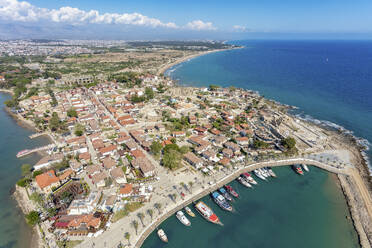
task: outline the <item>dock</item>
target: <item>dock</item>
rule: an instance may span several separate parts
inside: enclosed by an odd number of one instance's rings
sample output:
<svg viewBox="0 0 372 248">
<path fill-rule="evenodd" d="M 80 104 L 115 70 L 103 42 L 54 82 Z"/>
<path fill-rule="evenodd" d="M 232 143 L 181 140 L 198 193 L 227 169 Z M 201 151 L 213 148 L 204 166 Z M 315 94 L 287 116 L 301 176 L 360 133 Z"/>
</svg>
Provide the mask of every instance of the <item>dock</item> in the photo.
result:
<svg viewBox="0 0 372 248">
<path fill-rule="evenodd" d="M 18 152 L 19 153 L 15 156 L 18 158 L 20 158 L 31 154 L 35 152 L 47 150 L 52 148 L 56 145 L 52 144 L 49 144 L 49 145 L 38 147 L 30 150 L 26 150 Z"/>
<path fill-rule="evenodd" d="M 47 134 L 46 132 L 41 132 L 39 133 L 35 133 L 29 136 L 30 139 L 33 139 L 44 135 L 48 135 Z"/>
</svg>

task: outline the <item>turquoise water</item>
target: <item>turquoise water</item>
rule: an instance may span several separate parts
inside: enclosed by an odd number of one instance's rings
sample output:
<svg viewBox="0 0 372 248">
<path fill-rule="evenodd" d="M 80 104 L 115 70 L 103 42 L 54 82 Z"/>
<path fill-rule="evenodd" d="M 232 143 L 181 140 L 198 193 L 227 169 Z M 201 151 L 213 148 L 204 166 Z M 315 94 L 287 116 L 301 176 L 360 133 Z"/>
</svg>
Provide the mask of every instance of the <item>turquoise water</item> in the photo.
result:
<svg viewBox="0 0 372 248">
<path fill-rule="evenodd" d="M 183 248 L 196 247 L 206 247 L 221 248 L 225 247 L 236 248 L 269 248 L 273 247 L 294 248 L 312 248 L 316 247 L 333 248 L 348 248 L 359 247 L 357 235 L 349 218 L 349 214 L 345 200 L 332 175 L 318 168 L 310 167 L 311 171 L 304 176 L 300 176 L 294 173 L 290 167 L 283 167 L 273 169 L 279 177 L 268 182 L 260 181 L 254 189 L 247 189 L 235 181 L 230 184 L 240 193 L 240 198 L 233 203 L 236 212 L 230 213 L 222 210 L 207 196 L 202 199 L 215 211 L 225 226 L 214 225 L 206 221 L 199 215 L 195 218 L 189 218 L 192 223 L 191 228 L 186 227 L 179 222 L 174 215 L 160 225 L 165 231 L 169 239 L 169 244 L 163 244 L 154 232 L 146 240 L 142 247 L 146 248 L 167 247 Z"/>
<path fill-rule="evenodd" d="M 16 155 L 18 151 L 23 149 L 37 146 L 48 143 L 47 138 L 40 138 L 32 140 L 27 137 L 32 133 L 30 130 L 23 128 L 16 123 L 16 121 L 5 112 L 3 102 L 11 97 L 9 95 L 0 92 L 0 176 L 0 248 L 20 248 L 29 247 L 31 236 L 31 232 L 24 220 L 21 210 L 17 208 L 15 200 L 11 198 L 11 191 L 17 181 L 21 175 L 20 166 L 25 163 L 33 164 L 41 158 L 37 155 L 33 155 L 22 159 L 17 159 Z"/>
</svg>

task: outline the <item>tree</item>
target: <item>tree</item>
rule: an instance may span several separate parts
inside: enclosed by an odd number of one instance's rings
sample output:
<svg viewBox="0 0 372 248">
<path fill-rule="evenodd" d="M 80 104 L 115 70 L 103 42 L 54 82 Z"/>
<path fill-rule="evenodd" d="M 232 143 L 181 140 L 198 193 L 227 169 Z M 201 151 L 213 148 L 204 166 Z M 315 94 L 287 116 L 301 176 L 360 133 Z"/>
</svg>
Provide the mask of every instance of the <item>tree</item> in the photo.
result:
<svg viewBox="0 0 372 248">
<path fill-rule="evenodd" d="M 54 217 L 57 213 L 57 209 L 55 208 L 48 208 L 47 210 L 49 217 Z"/>
<path fill-rule="evenodd" d="M 40 194 L 36 192 L 35 192 L 30 195 L 30 199 L 39 205 L 42 206 L 43 200 L 43 196 Z"/>
<path fill-rule="evenodd" d="M 85 127 L 82 125 L 78 123 L 79 124 L 76 124 L 74 128 L 75 130 L 74 132 L 76 136 L 82 136 L 85 130 Z"/>
<path fill-rule="evenodd" d="M 221 86 L 215 85 L 209 85 L 209 90 L 211 91 L 215 91 Z"/>
<path fill-rule="evenodd" d="M 160 142 L 156 141 L 153 141 L 150 147 L 151 151 L 154 155 L 158 155 L 160 152 L 162 148 L 162 144 L 161 146 Z"/>
<path fill-rule="evenodd" d="M 25 176 L 29 176 L 31 175 L 31 171 L 32 167 L 30 164 L 24 164 L 21 166 L 22 176 L 27 177 Z"/>
<path fill-rule="evenodd" d="M 43 171 L 39 170 L 35 171 L 33 173 L 33 178 L 34 178 L 39 175 L 43 174 Z"/>
<path fill-rule="evenodd" d="M 191 194 L 192 192 L 193 182 L 191 181 L 188 183 L 190 188 Z"/>
<path fill-rule="evenodd" d="M 127 239 L 127 240 L 130 246 L 130 233 L 128 232 L 127 231 L 124 235 L 125 239 Z"/>
<path fill-rule="evenodd" d="M 49 127 L 51 131 L 57 131 L 60 127 L 60 122 L 61 122 L 59 118 L 57 113 L 53 111 L 51 119 L 49 121 Z"/>
<path fill-rule="evenodd" d="M 164 166 L 168 168 L 173 170 L 174 169 L 178 168 L 181 162 L 181 153 L 175 150 L 169 150 L 171 151 L 167 152 L 164 154 L 162 162 Z"/>
<path fill-rule="evenodd" d="M 147 100 L 153 99 L 154 97 L 154 92 L 152 88 L 150 87 L 146 87 L 145 90 L 145 94 L 147 98 Z"/>
<path fill-rule="evenodd" d="M 17 181 L 17 185 L 21 187 L 26 187 L 31 181 L 31 180 L 27 178 L 23 178 Z"/>
<path fill-rule="evenodd" d="M 27 223 L 32 226 L 36 225 L 36 224 L 40 223 L 40 217 L 38 212 L 36 211 L 32 211 L 30 212 L 25 216 L 26 218 Z"/>
<path fill-rule="evenodd" d="M 138 222 L 135 220 L 134 219 L 131 223 L 134 228 L 136 232 L 136 236 L 137 234 L 138 226 Z"/>
<path fill-rule="evenodd" d="M 292 137 L 288 137 L 284 139 L 281 142 L 283 146 L 289 150 L 291 150 L 295 147 L 296 143 L 295 139 Z"/>
<path fill-rule="evenodd" d="M 147 212 L 151 219 L 151 223 L 152 222 L 153 216 L 153 210 L 152 209 L 148 209 Z"/>
<path fill-rule="evenodd" d="M 78 115 L 77 111 L 73 108 L 69 109 L 67 112 L 67 116 L 72 117 L 78 117 Z"/>
<path fill-rule="evenodd" d="M 161 213 L 161 207 L 162 207 L 161 203 L 155 203 L 154 206 L 158 211 L 160 215 Z"/>
<path fill-rule="evenodd" d="M 185 154 L 189 152 L 190 150 L 191 149 L 187 146 L 181 146 L 179 149 L 180 153 Z"/>
<path fill-rule="evenodd" d="M 268 148 L 269 146 L 269 144 L 257 139 L 255 139 L 253 143 L 254 148 L 258 149 L 263 148 Z"/>
<path fill-rule="evenodd" d="M 137 217 L 139 218 L 141 222 L 143 227 L 145 226 L 143 221 L 144 215 L 142 212 L 138 212 L 140 213 L 137 213 Z"/>
</svg>

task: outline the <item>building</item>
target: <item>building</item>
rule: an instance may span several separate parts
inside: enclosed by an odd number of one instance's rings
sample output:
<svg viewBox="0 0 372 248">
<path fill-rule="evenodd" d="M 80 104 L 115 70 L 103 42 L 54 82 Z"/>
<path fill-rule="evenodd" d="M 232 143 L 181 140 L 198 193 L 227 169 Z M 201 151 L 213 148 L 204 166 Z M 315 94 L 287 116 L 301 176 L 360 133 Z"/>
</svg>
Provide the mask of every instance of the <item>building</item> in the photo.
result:
<svg viewBox="0 0 372 248">
<path fill-rule="evenodd" d="M 184 158 L 186 161 L 197 169 L 198 169 L 203 166 L 203 161 L 193 153 L 191 152 L 189 152 L 184 155 Z"/>
<path fill-rule="evenodd" d="M 60 184 L 59 178 L 55 175 L 55 171 L 53 170 L 51 170 L 37 176 L 36 177 L 35 179 L 37 184 L 41 190 L 45 193 L 49 193 L 51 192 L 53 187 L 58 187 Z"/>
<path fill-rule="evenodd" d="M 39 170 L 43 168 L 45 168 L 53 164 L 54 163 L 58 163 L 62 161 L 64 157 L 63 154 L 59 153 L 58 154 L 54 154 L 46 156 L 39 160 L 34 166 L 34 170 Z"/>
<path fill-rule="evenodd" d="M 118 184 L 123 184 L 127 182 L 126 178 L 122 169 L 122 167 L 117 167 L 113 169 L 110 172 L 110 174 L 114 181 Z"/>
</svg>

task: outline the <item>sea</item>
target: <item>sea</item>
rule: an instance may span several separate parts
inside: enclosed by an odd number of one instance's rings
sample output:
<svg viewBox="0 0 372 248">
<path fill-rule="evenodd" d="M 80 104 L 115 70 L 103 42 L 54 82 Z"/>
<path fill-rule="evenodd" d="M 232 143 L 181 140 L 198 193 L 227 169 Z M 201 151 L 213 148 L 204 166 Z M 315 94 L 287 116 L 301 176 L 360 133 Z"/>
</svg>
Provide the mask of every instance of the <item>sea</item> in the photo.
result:
<svg viewBox="0 0 372 248">
<path fill-rule="evenodd" d="M 17 152 L 27 148 L 32 148 L 50 143 L 46 137 L 41 137 L 34 139 L 30 139 L 28 136 L 33 133 L 32 130 L 20 126 L 5 110 L 3 102 L 11 98 L 12 97 L 8 94 L 0 92 L 0 248 L 26 248 L 30 246 L 30 243 L 32 234 L 31 230 L 25 222 L 21 209 L 18 207 L 16 202 L 12 196 L 15 184 L 21 176 L 21 165 L 26 163 L 34 165 L 40 158 L 40 156 L 36 154 L 20 159 L 16 159 Z"/>
<path fill-rule="evenodd" d="M 207 87 L 212 84 L 227 87 L 231 86 L 253 90 L 270 99 L 296 107 L 294 114 L 302 118 L 333 128 L 340 129 L 357 137 L 366 148 L 365 153 L 367 160 L 372 157 L 369 147 L 372 140 L 372 41 L 316 40 L 248 40 L 229 43 L 243 46 L 245 48 L 212 53 L 192 59 L 169 69 L 166 74 L 182 85 L 188 86 Z M 223 247 L 238 248 L 243 247 L 262 248 L 266 247 L 305 248 L 319 247 L 336 248 L 359 247 L 357 235 L 351 222 L 345 199 L 333 175 L 311 166 L 311 171 L 302 177 L 298 176 L 289 167 L 275 168 L 278 178 L 263 182 L 252 190 L 244 188 L 236 182 L 230 183 L 240 192 L 241 198 L 233 203 L 236 210 L 233 214 L 224 212 L 207 196 L 202 199 L 213 208 L 224 224 L 222 227 L 208 223 L 199 216 L 193 219 L 191 228 L 184 227 L 173 215 L 159 226 L 168 234 L 169 242 L 165 246 L 153 232 L 143 244 L 142 248 L 169 247 Z"/>
</svg>

